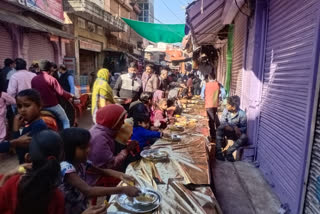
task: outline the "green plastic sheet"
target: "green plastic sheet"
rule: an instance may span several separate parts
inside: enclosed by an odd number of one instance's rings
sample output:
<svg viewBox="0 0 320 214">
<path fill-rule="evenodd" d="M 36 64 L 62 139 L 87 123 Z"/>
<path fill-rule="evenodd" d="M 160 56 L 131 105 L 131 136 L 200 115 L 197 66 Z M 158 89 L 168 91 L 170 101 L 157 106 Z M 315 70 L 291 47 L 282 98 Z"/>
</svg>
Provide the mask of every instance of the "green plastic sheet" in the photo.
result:
<svg viewBox="0 0 320 214">
<path fill-rule="evenodd" d="M 143 22 L 124 18 L 122 18 L 127 24 L 141 36 L 146 39 L 153 42 L 175 43 L 182 42 L 183 38 L 185 35 L 185 24 L 159 24 Z"/>
<path fill-rule="evenodd" d="M 234 25 L 229 25 L 228 39 L 227 50 L 227 64 L 225 85 L 225 88 L 227 92 L 228 95 L 230 91 L 231 69 L 232 71 L 232 57 L 233 43 Z"/>
</svg>

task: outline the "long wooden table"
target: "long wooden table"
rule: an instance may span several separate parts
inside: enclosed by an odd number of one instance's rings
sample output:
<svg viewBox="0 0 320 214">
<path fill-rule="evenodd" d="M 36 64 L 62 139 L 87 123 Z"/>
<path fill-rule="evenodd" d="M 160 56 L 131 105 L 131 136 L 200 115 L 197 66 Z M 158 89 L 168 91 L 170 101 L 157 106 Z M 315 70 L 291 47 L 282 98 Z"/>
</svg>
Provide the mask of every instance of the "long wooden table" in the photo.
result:
<svg viewBox="0 0 320 214">
<path fill-rule="evenodd" d="M 210 186 L 210 177 L 209 156 L 207 144 L 208 144 L 205 134 L 207 131 L 207 118 L 198 113 L 186 115 L 188 119 L 197 119 L 197 123 L 195 127 L 184 131 L 181 142 L 174 142 L 164 139 L 158 140 L 151 148 L 157 148 L 168 152 L 169 156 L 169 160 L 165 162 L 154 162 L 144 159 L 130 164 L 126 170 L 126 173 L 133 176 L 138 182 L 137 186 L 151 188 L 159 192 L 162 196 L 162 201 L 160 206 L 154 213 L 172 214 L 177 213 L 197 213 L 218 214 L 222 213 Z M 115 203 L 115 195 L 111 199 L 111 206 L 108 208 L 108 212 L 125 211 Z M 119 185 L 126 185 L 122 183 Z"/>
</svg>

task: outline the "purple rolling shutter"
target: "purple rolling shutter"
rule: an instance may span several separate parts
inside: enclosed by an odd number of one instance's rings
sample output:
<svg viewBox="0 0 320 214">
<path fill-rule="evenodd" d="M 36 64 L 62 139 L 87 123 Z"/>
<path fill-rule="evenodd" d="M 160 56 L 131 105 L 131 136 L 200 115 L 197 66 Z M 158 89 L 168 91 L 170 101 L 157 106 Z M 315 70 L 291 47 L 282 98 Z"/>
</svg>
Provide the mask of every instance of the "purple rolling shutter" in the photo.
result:
<svg viewBox="0 0 320 214">
<path fill-rule="evenodd" d="M 300 0 L 269 0 L 269 11 L 266 40 L 263 88 L 259 128 L 258 133 L 258 148 L 257 159 L 260 164 L 260 168 L 268 182 L 271 184 L 283 204 L 287 204 L 292 213 L 298 213 L 300 206 L 308 146 L 310 131 L 311 119 L 316 77 L 317 72 L 314 65 L 318 32 L 319 5 L 320 1 L 316 0 L 310 0 L 306 1 Z"/>
<path fill-rule="evenodd" d="M 246 37 L 247 29 L 247 16 L 243 14 L 239 11 L 235 18 L 234 23 L 234 43 L 233 47 L 232 66 L 231 80 L 230 87 L 230 95 L 237 95 L 241 98 L 242 86 L 242 77 L 243 73 L 244 53 Z M 242 11 L 246 11 L 243 9 L 246 7 L 242 7 Z"/>
</svg>

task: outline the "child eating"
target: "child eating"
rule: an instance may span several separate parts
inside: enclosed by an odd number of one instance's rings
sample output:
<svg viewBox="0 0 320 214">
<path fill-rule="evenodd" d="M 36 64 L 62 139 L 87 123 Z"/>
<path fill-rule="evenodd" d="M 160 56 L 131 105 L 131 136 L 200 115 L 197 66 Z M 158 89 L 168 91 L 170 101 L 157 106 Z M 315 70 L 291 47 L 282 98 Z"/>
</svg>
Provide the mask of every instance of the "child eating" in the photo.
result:
<svg viewBox="0 0 320 214">
<path fill-rule="evenodd" d="M 88 170 L 91 172 L 105 176 L 111 176 L 126 181 L 134 181 L 134 178 L 123 173 L 109 169 L 103 169 L 93 166 L 87 159 L 90 150 L 89 145 L 91 136 L 89 131 L 79 128 L 70 128 L 62 131 L 61 134 L 64 144 L 65 156 L 65 160 L 61 163 L 62 183 L 59 188 L 64 192 L 65 200 L 65 214 L 80 213 L 84 211 L 87 207 L 88 201 L 87 199 L 91 197 L 96 197 L 123 193 L 132 197 L 138 195 L 139 191 L 137 188 L 131 186 L 121 187 L 106 187 L 90 186 L 85 182 L 86 178 L 86 171 Z"/>
<path fill-rule="evenodd" d="M 45 123 L 40 117 L 40 112 L 42 105 L 40 94 L 35 90 L 31 89 L 27 89 L 19 92 L 16 99 L 18 114 L 15 116 L 13 124 L 14 137 L 15 139 L 23 135 L 27 134 L 32 137 L 35 134 L 43 130 L 47 129 L 47 125 Z M 28 148 L 17 148 L 16 150 L 19 161 L 20 164 L 24 163 L 24 159 L 25 155 L 28 151 Z M 20 128 L 22 128 L 22 132 L 20 134 Z"/>
<path fill-rule="evenodd" d="M 168 136 L 170 135 L 164 132 L 153 131 L 149 130 L 150 126 L 150 120 L 147 116 L 140 114 L 142 115 L 135 115 L 134 118 L 134 124 L 133 133 L 131 139 L 131 140 L 135 140 L 139 142 L 140 151 L 141 149 L 142 151 L 144 147 L 152 145 L 155 141 L 163 136 L 169 137 Z"/>
<path fill-rule="evenodd" d="M 151 118 L 151 121 L 154 127 L 163 129 L 166 128 L 167 124 L 166 112 L 167 108 L 167 100 L 165 99 L 160 99 L 156 104 L 155 109 Z"/>
<path fill-rule="evenodd" d="M 63 195 L 57 187 L 60 179 L 60 170 L 59 159 L 61 155 L 62 141 L 59 135 L 53 131 L 45 130 L 33 136 L 32 141 L 29 146 L 30 153 L 26 153 L 26 162 L 32 162 L 31 170 L 23 168 L 25 172 L 18 172 L 9 178 L 0 189 L 0 214 L 24 214 L 26 213 L 41 214 L 45 213 L 50 214 L 64 214 L 64 202 Z"/>
</svg>

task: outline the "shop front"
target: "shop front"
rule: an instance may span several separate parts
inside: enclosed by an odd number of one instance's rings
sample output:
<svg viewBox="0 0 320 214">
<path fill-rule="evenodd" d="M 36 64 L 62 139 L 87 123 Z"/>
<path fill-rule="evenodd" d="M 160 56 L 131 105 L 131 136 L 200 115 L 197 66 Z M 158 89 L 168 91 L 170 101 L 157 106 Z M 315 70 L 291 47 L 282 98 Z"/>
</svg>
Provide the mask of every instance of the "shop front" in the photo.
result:
<svg viewBox="0 0 320 214">
<path fill-rule="evenodd" d="M 83 82 L 91 88 L 95 79 L 97 70 L 99 69 L 98 64 L 98 57 L 102 50 L 102 44 L 98 42 L 92 40 L 86 39 L 80 39 L 79 42 L 79 74 L 81 82 Z"/>
<path fill-rule="evenodd" d="M 6 58 L 13 58 L 14 56 L 14 50 L 13 41 L 11 36 L 9 32 L 5 27 L 0 24 L 0 61 L 0 69 L 3 65 L 3 63 Z"/>
</svg>

